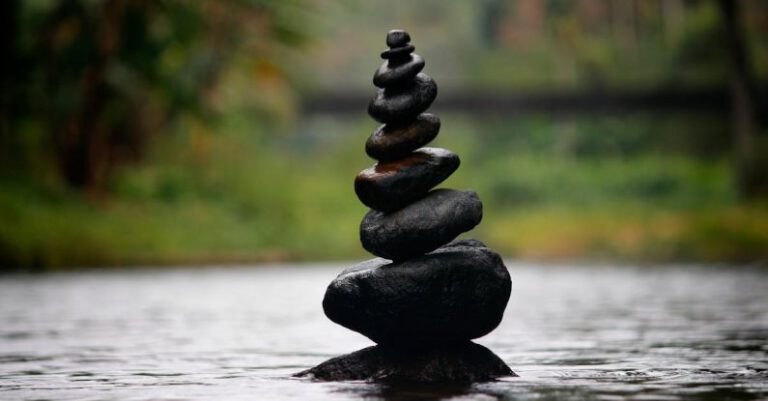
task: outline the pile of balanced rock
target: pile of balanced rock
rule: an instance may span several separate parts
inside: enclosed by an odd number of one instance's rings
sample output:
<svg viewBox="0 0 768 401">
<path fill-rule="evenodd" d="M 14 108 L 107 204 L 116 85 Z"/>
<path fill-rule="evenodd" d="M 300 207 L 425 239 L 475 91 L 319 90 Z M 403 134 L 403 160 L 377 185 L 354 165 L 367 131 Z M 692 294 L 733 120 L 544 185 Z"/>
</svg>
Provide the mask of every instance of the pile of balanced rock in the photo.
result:
<svg viewBox="0 0 768 401">
<path fill-rule="evenodd" d="M 368 380 L 424 382 L 473 382 L 514 375 L 504 362 L 486 348 L 469 341 L 490 333 L 500 322 L 511 292 L 510 276 L 499 255 L 477 240 L 454 240 L 458 235 L 475 227 L 482 219 L 482 204 L 475 192 L 433 188 L 451 175 L 461 164 L 458 155 L 446 149 L 423 147 L 436 137 L 440 128 L 439 117 L 425 112 L 436 98 L 437 88 L 432 78 L 421 72 L 425 64 L 424 59 L 415 53 L 408 32 L 392 29 L 385 40 L 389 48 L 380 55 L 385 61 L 374 75 L 373 82 L 380 89 L 369 105 L 368 113 L 382 124 L 366 141 L 366 153 L 379 162 L 358 174 L 355 180 L 355 191 L 362 203 L 371 208 L 360 225 L 361 242 L 366 250 L 379 257 L 358 264 L 342 272 L 328 287 L 323 303 L 325 313 L 334 322 L 365 335 L 379 345 L 332 359 L 299 374 L 325 380 Z"/>
</svg>

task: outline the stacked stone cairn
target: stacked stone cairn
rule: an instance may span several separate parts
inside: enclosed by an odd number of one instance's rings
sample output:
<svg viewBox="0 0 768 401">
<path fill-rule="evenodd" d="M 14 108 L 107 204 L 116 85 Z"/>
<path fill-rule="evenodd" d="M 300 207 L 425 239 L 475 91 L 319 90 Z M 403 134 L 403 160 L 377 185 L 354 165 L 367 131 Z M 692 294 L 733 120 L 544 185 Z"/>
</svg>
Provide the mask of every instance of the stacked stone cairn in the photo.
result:
<svg viewBox="0 0 768 401">
<path fill-rule="evenodd" d="M 361 222 L 360 235 L 363 248 L 379 257 L 358 264 L 342 272 L 328 287 L 323 303 L 325 313 L 334 322 L 365 335 L 379 345 L 329 360 L 298 375 L 324 380 L 360 380 L 414 382 L 477 382 L 515 374 L 490 350 L 470 341 L 492 331 L 500 322 L 511 292 L 511 278 L 499 255 L 477 240 L 454 240 L 458 235 L 475 227 L 482 219 L 482 204 L 475 192 L 434 188 L 456 171 L 460 163 L 458 155 L 443 148 L 423 147 L 436 137 L 440 128 L 440 118 L 425 112 L 436 98 L 438 88 L 432 78 L 421 72 L 426 61 L 414 51 L 408 32 L 393 29 L 387 35 L 386 42 L 389 48 L 380 55 L 385 61 L 374 74 L 373 83 L 380 88 L 369 104 L 368 113 L 382 124 L 366 141 L 366 153 L 379 162 L 357 174 L 354 190 L 362 203 L 371 208 Z"/>
</svg>

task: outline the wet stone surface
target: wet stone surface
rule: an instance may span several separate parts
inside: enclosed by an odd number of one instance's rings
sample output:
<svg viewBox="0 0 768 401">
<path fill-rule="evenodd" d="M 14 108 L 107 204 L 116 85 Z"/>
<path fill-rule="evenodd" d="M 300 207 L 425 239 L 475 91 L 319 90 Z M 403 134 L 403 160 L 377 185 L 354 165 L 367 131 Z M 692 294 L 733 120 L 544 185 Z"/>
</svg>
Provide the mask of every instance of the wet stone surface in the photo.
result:
<svg viewBox="0 0 768 401">
<path fill-rule="evenodd" d="M 407 44 L 411 41 L 410 35 L 406 31 L 399 29 L 393 29 L 388 32 L 386 38 L 386 43 L 390 48 L 399 47 L 403 46 Z"/>
<path fill-rule="evenodd" d="M 378 90 L 377 95 L 371 99 L 368 109 L 369 115 L 379 122 L 386 123 L 404 123 L 409 121 L 428 109 L 437 96 L 437 86 L 432 78 L 423 73 L 419 73 L 414 78 L 412 83 L 396 87 Z"/>
<path fill-rule="evenodd" d="M 391 61 L 396 61 L 403 60 L 407 59 L 408 55 L 415 51 L 415 46 L 411 45 L 406 45 L 404 46 L 391 48 L 386 50 L 381 53 L 381 58 L 385 59 L 389 59 Z"/>
<path fill-rule="evenodd" d="M 425 66 L 425 62 L 423 58 L 417 54 L 413 54 L 407 59 L 393 63 L 392 61 L 384 62 L 377 70 L 374 75 L 373 80 L 374 85 L 380 88 L 399 86 L 409 83 Z"/>
<path fill-rule="evenodd" d="M 365 215 L 360 227 L 360 236 L 363 247 L 374 255 L 393 260 L 403 260 L 429 252 L 449 242 L 462 233 L 470 230 L 482 220 L 482 204 L 474 191 L 463 191 L 444 189 L 436 189 L 423 198 L 395 212 L 387 213 L 371 210 Z"/>
<path fill-rule="evenodd" d="M 389 162 L 381 162 L 359 173 L 356 178 L 354 187 L 357 195 L 361 202 L 367 206 L 378 211 L 393 212 L 423 197 L 431 189 L 446 179 L 459 167 L 460 161 L 458 155 L 448 150 L 440 148 L 421 148 L 402 159 Z"/>
<path fill-rule="evenodd" d="M 412 383 L 463 384 L 489 381 L 501 377 L 511 377 L 516 376 L 501 359 L 486 348 L 477 344 L 469 342 L 438 349 L 432 348 L 406 349 L 378 346 L 369 347 L 349 354 L 333 358 L 311 369 L 299 373 L 297 377 L 310 377 L 318 380 L 335 381 L 362 380 L 396 384 Z"/>
<path fill-rule="evenodd" d="M 498 326 L 510 295 L 511 287 L 510 276 L 499 255 L 478 241 L 467 240 L 454 242 L 423 256 L 396 263 L 380 258 L 360 263 L 342 272 L 328 287 L 323 302 L 324 311 L 332 321 L 366 336 L 380 344 L 420 349 L 438 344 L 458 344 L 485 335 Z"/>
<path fill-rule="evenodd" d="M 385 124 L 379 127 L 368 139 L 365 145 L 366 153 L 371 157 L 380 161 L 389 161 L 403 158 L 411 152 L 429 143 L 438 135 L 441 124 L 440 120 L 436 115 L 428 113 L 424 113 L 417 116 L 415 120 L 404 125 L 395 125 Z"/>
</svg>

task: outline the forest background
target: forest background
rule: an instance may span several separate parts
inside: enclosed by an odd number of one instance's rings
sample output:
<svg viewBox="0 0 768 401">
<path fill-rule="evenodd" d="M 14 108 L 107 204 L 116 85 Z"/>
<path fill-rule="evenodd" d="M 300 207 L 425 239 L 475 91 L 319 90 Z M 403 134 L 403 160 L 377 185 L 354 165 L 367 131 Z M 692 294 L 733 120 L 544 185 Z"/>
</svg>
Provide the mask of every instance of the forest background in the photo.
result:
<svg viewBox="0 0 768 401">
<path fill-rule="evenodd" d="M 623 262 L 730 262 L 764 264 L 768 258 L 768 91 L 768 3 L 757 0 L 531 0 L 437 1 L 224 0 L 208 1 L 158 0 L 7 0 L 0 3 L 3 61 L 0 75 L 0 270 L 39 270 L 97 266 L 245 263 L 292 260 L 360 259 L 365 256 L 358 239 L 358 224 L 365 210 L 351 190 L 354 174 L 373 163 L 362 150 L 366 138 L 378 126 L 365 112 L 387 30 L 406 28 L 440 89 L 432 111 L 441 117 L 443 128 L 434 144 L 459 153 L 463 166 L 444 185 L 477 190 L 485 206 L 485 221 L 472 233 L 508 257 L 541 260 L 607 260 Z"/>
</svg>

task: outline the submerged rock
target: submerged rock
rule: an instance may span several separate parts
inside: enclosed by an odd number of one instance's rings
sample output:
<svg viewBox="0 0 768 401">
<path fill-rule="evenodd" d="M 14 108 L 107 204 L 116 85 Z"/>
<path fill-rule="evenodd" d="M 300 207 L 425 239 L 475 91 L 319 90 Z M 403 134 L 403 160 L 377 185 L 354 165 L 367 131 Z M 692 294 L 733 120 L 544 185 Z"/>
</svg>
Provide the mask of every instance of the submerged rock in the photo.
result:
<svg viewBox="0 0 768 401">
<path fill-rule="evenodd" d="M 404 125 L 395 125 L 385 124 L 381 126 L 370 136 L 366 142 L 365 147 L 366 152 L 370 157 L 380 161 L 389 161 L 403 158 L 413 151 L 429 143 L 438 135 L 441 124 L 440 120 L 436 115 L 428 113 L 423 113 L 418 116 L 411 122 Z"/>
<path fill-rule="evenodd" d="M 381 162 L 359 173 L 356 178 L 354 187 L 357 195 L 363 204 L 373 209 L 386 212 L 393 212 L 424 196 L 428 191 L 446 179 L 459 167 L 460 161 L 458 155 L 448 150 L 440 148 L 421 148 L 400 160 L 388 162 Z"/>
<path fill-rule="evenodd" d="M 511 292 L 511 280 L 507 269 L 498 255 L 477 240 L 454 242 L 429 254 L 397 263 L 379 258 L 360 263 L 342 272 L 328 287 L 323 302 L 324 313 L 334 322 L 364 335 L 377 343 L 386 345 L 443 344 L 461 343 L 487 334 L 500 323 Z"/>
<path fill-rule="evenodd" d="M 517 376 L 498 356 L 483 346 L 471 342 L 467 342 L 449 347 L 437 349 L 433 348 L 389 348 L 381 346 L 373 346 L 328 360 L 315 367 L 295 375 L 299 377 L 309 377 L 317 380 L 332 381 L 363 380 L 390 383 L 470 383 L 490 381 L 504 376 Z"/>
<path fill-rule="evenodd" d="M 456 238 L 460 234 L 470 230 L 481 222 L 482 216 L 482 204 L 475 191 L 463 191 L 447 189 L 438 189 L 432 191 L 419 200 L 391 213 L 386 213 L 374 210 L 369 211 L 360 224 L 360 237 L 363 247 L 374 255 L 393 260 L 403 260 L 432 251 Z"/>
</svg>

